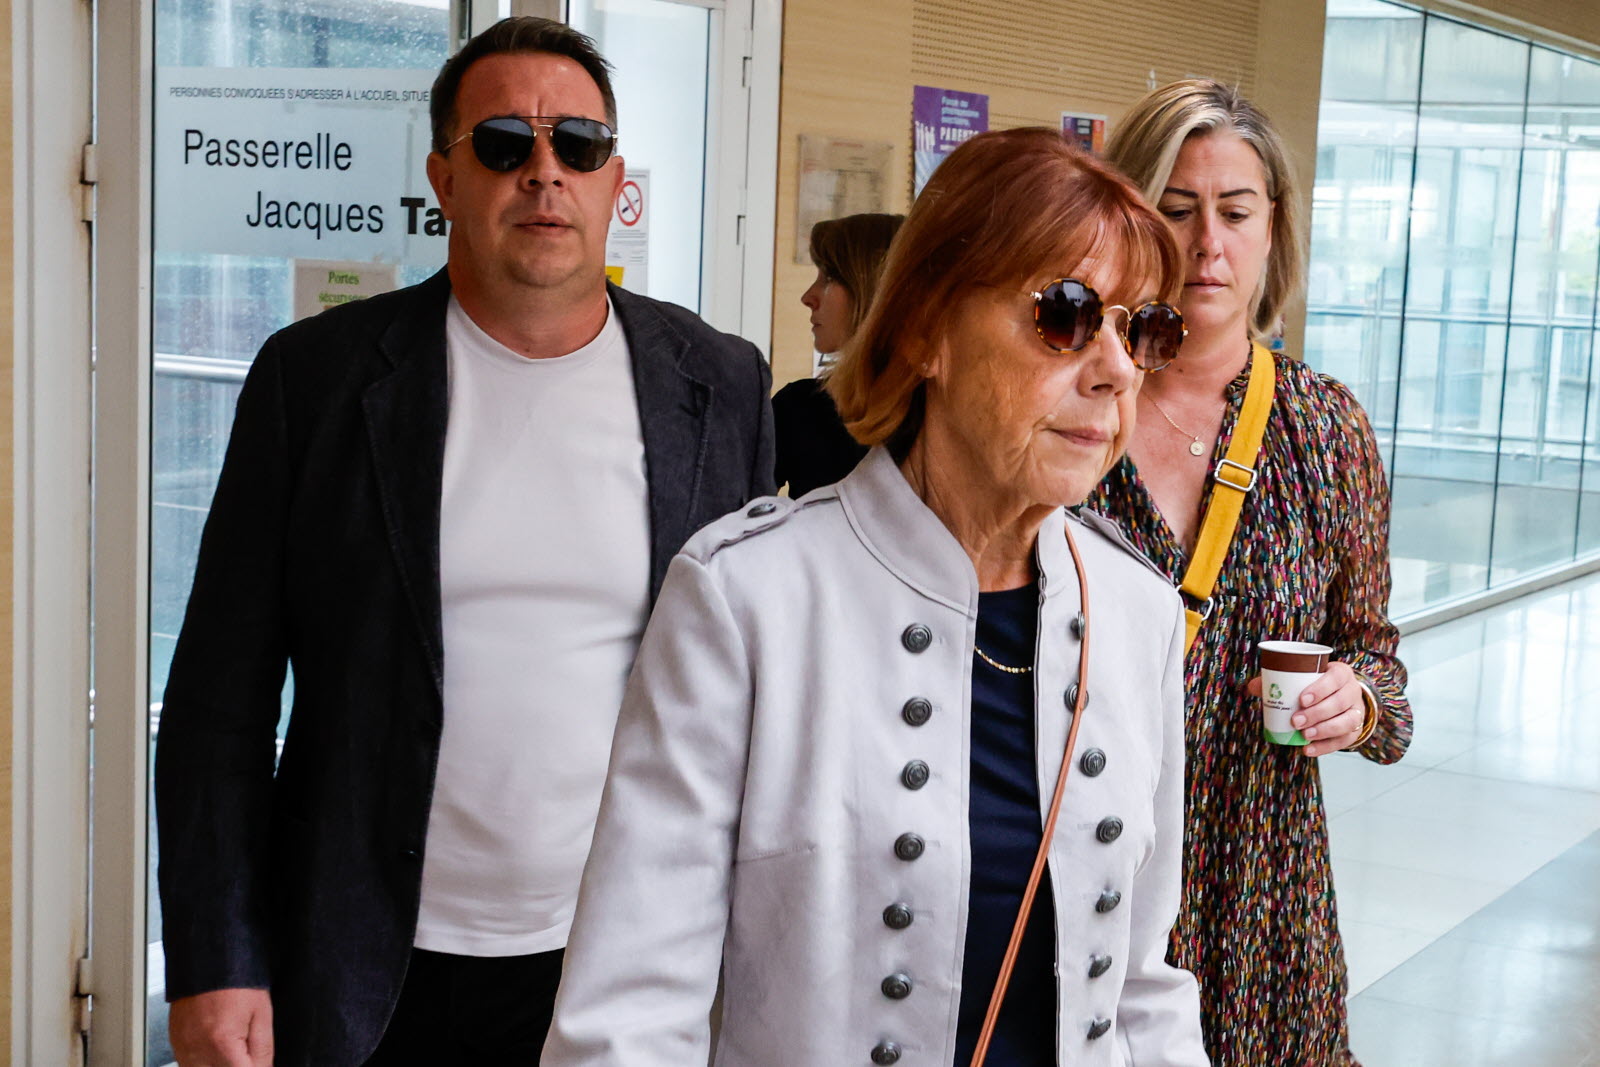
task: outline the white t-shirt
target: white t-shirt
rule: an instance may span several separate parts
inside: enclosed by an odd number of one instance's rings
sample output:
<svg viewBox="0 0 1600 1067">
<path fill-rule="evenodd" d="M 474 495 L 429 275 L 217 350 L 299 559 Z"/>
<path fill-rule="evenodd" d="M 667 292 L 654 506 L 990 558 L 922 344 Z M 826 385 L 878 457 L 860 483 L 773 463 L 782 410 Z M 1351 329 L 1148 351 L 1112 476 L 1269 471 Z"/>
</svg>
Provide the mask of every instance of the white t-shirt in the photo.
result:
<svg viewBox="0 0 1600 1067">
<path fill-rule="evenodd" d="M 627 344 L 613 307 L 598 337 L 574 353 L 555 358 L 525 359 L 485 334 L 452 297 L 446 323 L 450 392 L 441 510 L 440 555 L 444 656 L 443 734 L 426 842 L 416 946 L 461 955 L 504 957 L 564 947 L 597 813 L 623 688 L 648 615 L 649 522 L 644 450 Z"/>
</svg>

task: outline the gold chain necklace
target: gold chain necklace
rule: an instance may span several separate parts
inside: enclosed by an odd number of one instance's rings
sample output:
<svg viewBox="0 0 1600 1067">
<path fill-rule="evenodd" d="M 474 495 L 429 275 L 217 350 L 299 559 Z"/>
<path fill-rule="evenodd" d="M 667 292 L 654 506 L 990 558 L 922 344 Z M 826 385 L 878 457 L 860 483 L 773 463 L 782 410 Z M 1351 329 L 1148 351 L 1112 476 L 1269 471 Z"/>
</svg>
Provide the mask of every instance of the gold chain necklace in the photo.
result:
<svg viewBox="0 0 1600 1067">
<path fill-rule="evenodd" d="M 1204 455 L 1206 450 L 1201 438 L 1197 435 L 1193 434 L 1179 426 L 1153 397 L 1147 395 L 1146 397 L 1164 419 L 1176 430 L 1182 435 L 1191 439 L 1191 444 L 1187 447 L 1190 454 L 1197 457 Z"/>
<path fill-rule="evenodd" d="M 974 651 L 984 662 L 996 669 L 1009 674 L 1028 674 L 1033 670 L 1033 666 L 1017 667 L 1007 666 L 997 661 L 984 652 L 981 648 L 974 644 Z"/>
</svg>

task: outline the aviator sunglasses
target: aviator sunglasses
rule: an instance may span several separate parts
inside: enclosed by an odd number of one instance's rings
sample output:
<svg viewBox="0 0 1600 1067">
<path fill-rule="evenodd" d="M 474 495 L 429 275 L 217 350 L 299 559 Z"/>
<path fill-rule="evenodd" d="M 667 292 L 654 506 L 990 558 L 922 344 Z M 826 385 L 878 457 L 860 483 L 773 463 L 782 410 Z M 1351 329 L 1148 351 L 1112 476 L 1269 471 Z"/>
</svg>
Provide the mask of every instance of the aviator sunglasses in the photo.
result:
<svg viewBox="0 0 1600 1067">
<path fill-rule="evenodd" d="M 1149 301 L 1131 310 L 1121 305 L 1104 307 L 1100 296 L 1094 289 L 1077 279 L 1061 278 L 1030 294 L 1035 302 L 1034 328 L 1045 344 L 1059 352 L 1075 352 L 1084 348 L 1098 336 L 1108 311 L 1121 310 L 1125 317 L 1119 333 L 1126 350 L 1137 367 L 1147 373 L 1161 370 L 1174 360 L 1187 333 L 1181 314 L 1175 307 L 1160 301 Z"/>
<path fill-rule="evenodd" d="M 531 156 L 539 130 L 548 130 L 551 146 L 557 158 L 569 169 L 583 173 L 596 171 L 610 159 L 615 149 L 616 135 L 608 125 L 598 120 L 580 117 L 504 116 L 486 119 L 444 147 L 443 154 L 463 141 L 470 139 L 475 156 L 488 170 L 505 173 L 521 167 Z"/>
</svg>

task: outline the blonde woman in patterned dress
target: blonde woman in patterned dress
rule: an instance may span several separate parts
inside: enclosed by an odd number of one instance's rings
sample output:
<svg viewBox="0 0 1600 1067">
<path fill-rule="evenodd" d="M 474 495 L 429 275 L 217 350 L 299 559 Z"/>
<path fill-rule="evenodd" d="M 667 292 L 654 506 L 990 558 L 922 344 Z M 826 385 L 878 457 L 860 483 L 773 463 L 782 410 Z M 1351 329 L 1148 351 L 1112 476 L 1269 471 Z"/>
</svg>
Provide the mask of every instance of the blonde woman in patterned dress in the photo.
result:
<svg viewBox="0 0 1600 1067">
<path fill-rule="evenodd" d="M 1259 477 L 1246 502 L 1214 592 L 1212 611 L 1187 656 L 1189 770 L 1185 899 L 1174 930 L 1170 960 L 1199 978 L 1208 1049 L 1217 1067 L 1328 1067 L 1357 1064 L 1347 1045 L 1345 961 L 1337 921 L 1317 758 L 1346 749 L 1379 763 L 1396 762 L 1406 750 L 1413 729 L 1395 628 L 1387 619 L 1389 493 L 1374 436 L 1362 408 L 1344 385 L 1279 353 L 1274 403 L 1257 464 Z M 1269 335 L 1302 274 L 1297 194 L 1283 144 L 1264 116 L 1233 89 L 1209 80 L 1187 80 L 1153 91 L 1127 114 L 1107 153 L 1171 222 L 1187 259 L 1187 275 L 1180 306 L 1189 330 L 1182 359 L 1145 382 L 1130 451 L 1088 503 L 1111 517 L 1176 585 L 1195 546 L 1217 461 L 1225 455 L 1244 395 L 1253 343 Z M 1272 745 L 1262 737 L 1256 642 L 1263 638 L 1319 641 L 1336 650 L 1326 675 L 1307 690 L 1295 722 L 1310 742 L 1303 748 Z"/>
</svg>

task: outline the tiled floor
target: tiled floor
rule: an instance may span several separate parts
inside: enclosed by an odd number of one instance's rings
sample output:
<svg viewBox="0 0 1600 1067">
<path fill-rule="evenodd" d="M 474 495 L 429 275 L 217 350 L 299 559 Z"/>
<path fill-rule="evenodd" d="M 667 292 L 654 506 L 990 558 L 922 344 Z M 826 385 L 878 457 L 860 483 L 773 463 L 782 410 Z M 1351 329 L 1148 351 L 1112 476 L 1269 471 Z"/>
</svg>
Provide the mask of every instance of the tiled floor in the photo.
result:
<svg viewBox="0 0 1600 1067">
<path fill-rule="evenodd" d="M 1402 645 L 1417 722 L 1412 750 L 1397 766 L 1380 767 L 1346 754 L 1325 758 L 1322 766 L 1340 913 L 1350 968 L 1352 1046 L 1365 1067 L 1600 1066 L 1600 575 L 1594 575 L 1406 638 Z"/>
</svg>

